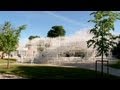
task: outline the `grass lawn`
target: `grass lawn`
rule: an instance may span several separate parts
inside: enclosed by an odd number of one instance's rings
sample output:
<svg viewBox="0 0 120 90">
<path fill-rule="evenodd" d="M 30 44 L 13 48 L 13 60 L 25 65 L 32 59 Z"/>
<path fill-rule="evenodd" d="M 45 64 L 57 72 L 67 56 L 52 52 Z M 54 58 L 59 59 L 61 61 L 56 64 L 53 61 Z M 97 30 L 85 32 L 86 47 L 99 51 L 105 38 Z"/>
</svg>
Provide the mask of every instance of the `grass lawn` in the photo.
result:
<svg viewBox="0 0 120 90">
<path fill-rule="evenodd" d="M 20 76 L 27 78 L 34 79 L 95 79 L 99 78 L 97 79 L 101 78 L 101 75 L 98 71 L 97 78 L 96 75 L 95 71 L 83 69 L 77 68 L 60 67 L 50 66 L 40 66 L 36 65 L 38 66 L 24 65 L 10 65 L 12 66 L 8 69 L 7 70 L 5 65 L 0 65 L 0 73 L 14 74 Z M 109 75 L 105 74 L 104 77 L 104 79 L 118 79 L 118 77 L 116 77 Z"/>
<path fill-rule="evenodd" d="M 91 70 L 76 68 L 64 67 L 48 66 L 34 65 L 26 64 L 28 65 L 22 64 L 15 64 L 16 61 L 14 60 L 10 60 L 10 68 L 8 69 L 6 68 L 7 60 L 0 60 L 0 73 L 14 74 L 15 75 L 21 76 L 26 78 L 35 79 L 92 79 L 101 78 L 101 74 L 99 71 L 97 74 L 97 78 L 96 76 L 96 72 Z M 107 79 L 118 79 L 118 77 L 113 76 L 105 74 L 104 73 L 104 78 Z"/>
<path fill-rule="evenodd" d="M 120 59 L 117 63 L 113 64 L 108 65 L 111 66 L 109 67 L 120 69 Z"/>
<path fill-rule="evenodd" d="M 0 59 L 0 64 L 4 64 L 8 62 L 6 61 L 9 59 L 6 58 L 4 59 Z M 10 63 L 15 63 L 16 61 L 16 59 L 10 59 Z"/>
</svg>

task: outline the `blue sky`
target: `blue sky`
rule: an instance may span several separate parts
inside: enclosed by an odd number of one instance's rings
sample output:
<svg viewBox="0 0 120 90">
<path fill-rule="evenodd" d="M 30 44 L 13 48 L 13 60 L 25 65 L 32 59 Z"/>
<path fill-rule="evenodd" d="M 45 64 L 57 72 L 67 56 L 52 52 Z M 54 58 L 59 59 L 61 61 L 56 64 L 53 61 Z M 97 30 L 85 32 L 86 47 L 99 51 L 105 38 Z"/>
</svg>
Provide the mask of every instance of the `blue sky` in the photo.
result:
<svg viewBox="0 0 120 90">
<path fill-rule="evenodd" d="M 85 28 L 89 28 L 93 27 L 93 24 L 91 23 L 86 22 L 93 17 L 89 15 L 91 12 L 92 11 L 0 11 L 0 24 L 2 24 L 6 21 L 10 21 L 13 25 L 13 26 L 17 27 L 21 25 L 26 24 L 27 26 L 26 30 L 21 33 L 20 42 L 25 43 L 29 36 L 32 35 L 39 35 L 41 37 L 45 37 L 47 36 L 47 32 L 49 31 L 52 26 L 57 25 L 61 25 L 65 28 L 66 32 L 66 35 L 69 36 L 80 30 Z M 119 33 L 120 31 L 120 22 L 117 21 L 115 25 L 116 33 Z"/>
</svg>

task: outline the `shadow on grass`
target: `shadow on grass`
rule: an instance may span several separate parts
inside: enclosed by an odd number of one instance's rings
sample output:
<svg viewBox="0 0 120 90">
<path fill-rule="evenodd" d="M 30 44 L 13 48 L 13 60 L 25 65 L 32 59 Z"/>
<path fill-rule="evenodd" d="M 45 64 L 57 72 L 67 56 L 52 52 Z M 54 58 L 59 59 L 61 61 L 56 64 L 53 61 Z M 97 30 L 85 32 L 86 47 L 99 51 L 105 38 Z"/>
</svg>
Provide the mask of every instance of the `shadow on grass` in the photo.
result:
<svg viewBox="0 0 120 90">
<path fill-rule="evenodd" d="M 96 77 L 96 72 L 91 70 L 82 69 L 78 68 L 73 68 L 59 67 L 43 66 L 18 66 L 17 68 L 12 70 L 11 72 L 17 75 L 32 79 L 101 79 L 102 77 L 101 78 L 101 73 L 98 72 Z M 104 79 L 117 79 L 119 78 L 110 75 L 104 74 L 103 80 Z"/>
</svg>

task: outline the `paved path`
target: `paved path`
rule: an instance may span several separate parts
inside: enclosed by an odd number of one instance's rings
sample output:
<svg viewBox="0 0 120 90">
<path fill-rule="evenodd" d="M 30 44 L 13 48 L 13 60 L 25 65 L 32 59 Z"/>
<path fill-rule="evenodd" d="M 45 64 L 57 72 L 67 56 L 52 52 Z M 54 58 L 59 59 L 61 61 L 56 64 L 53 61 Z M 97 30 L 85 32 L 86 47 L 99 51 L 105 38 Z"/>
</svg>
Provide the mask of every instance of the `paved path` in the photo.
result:
<svg viewBox="0 0 120 90">
<path fill-rule="evenodd" d="M 23 79 L 23 78 L 15 75 L 5 74 L 0 74 L 0 79 Z"/>
<path fill-rule="evenodd" d="M 83 68 L 93 70 L 95 70 L 95 63 L 73 63 L 69 64 L 65 63 L 67 64 L 63 64 L 63 66 L 69 66 Z M 109 74 L 116 76 L 119 76 L 120 78 L 120 69 L 116 69 L 109 67 Z M 97 69 L 97 71 L 101 71 L 101 64 L 98 64 Z M 107 66 L 104 66 L 103 68 L 103 72 L 106 73 L 107 73 Z"/>
</svg>

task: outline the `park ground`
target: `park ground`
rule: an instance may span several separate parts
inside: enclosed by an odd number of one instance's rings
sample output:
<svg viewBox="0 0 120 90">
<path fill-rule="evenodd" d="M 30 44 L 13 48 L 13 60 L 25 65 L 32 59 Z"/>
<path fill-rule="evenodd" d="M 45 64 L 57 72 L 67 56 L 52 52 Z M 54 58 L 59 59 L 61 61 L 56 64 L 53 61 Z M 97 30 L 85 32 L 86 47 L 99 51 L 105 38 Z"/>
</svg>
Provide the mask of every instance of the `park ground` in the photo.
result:
<svg viewBox="0 0 120 90">
<path fill-rule="evenodd" d="M 6 68 L 7 60 L 0 60 L 0 74 L 2 75 L 1 78 L 2 79 L 13 78 L 18 79 L 23 79 L 21 78 L 26 79 L 101 79 L 102 77 L 101 78 L 101 73 L 99 72 L 98 71 L 96 75 L 96 72 L 94 70 L 82 67 L 82 66 L 82 64 L 79 68 L 74 66 L 75 65 L 59 65 L 61 66 L 56 65 L 40 64 L 21 64 L 17 63 L 13 60 L 10 61 L 10 68 L 8 69 Z M 104 73 L 104 75 L 103 79 L 120 79 L 120 77 L 113 75 L 109 75 Z M 83 65 L 83 66 L 88 67 L 90 66 L 88 65 Z M 78 66 L 77 64 L 76 66 Z"/>
</svg>

